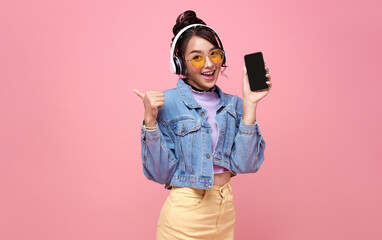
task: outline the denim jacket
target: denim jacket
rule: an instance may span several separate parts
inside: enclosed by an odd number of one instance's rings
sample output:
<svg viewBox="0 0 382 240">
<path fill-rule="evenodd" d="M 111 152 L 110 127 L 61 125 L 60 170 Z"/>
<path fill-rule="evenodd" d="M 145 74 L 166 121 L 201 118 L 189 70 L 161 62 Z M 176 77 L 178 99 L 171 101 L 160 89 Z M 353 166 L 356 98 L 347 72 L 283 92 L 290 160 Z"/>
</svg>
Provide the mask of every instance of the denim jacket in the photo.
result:
<svg viewBox="0 0 382 240">
<path fill-rule="evenodd" d="M 149 131 L 142 125 L 141 132 L 141 154 L 144 174 L 149 179 L 162 184 L 169 189 L 173 186 L 188 187 L 203 189 L 208 189 L 212 187 L 214 179 L 213 164 L 221 165 L 231 171 L 232 177 L 239 173 L 252 173 L 258 170 L 264 159 L 265 142 L 259 130 L 257 122 L 252 125 L 245 125 L 242 119 L 242 99 L 236 96 L 223 93 L 220 88 L 216 86 L 220 99 L 215 118 L 218 126 L 218 138 L 213 153 L 211 147 L 212 142 L 210 126 L 206 119 L 207 115 L 205 110 L 196 102 L 189 87 L 183 80 L 179 79 L 177 87 L 164 91 L 165 99 L 163 107 L 159 109 L 157 120 L 157 130 Z"/>
</svg>

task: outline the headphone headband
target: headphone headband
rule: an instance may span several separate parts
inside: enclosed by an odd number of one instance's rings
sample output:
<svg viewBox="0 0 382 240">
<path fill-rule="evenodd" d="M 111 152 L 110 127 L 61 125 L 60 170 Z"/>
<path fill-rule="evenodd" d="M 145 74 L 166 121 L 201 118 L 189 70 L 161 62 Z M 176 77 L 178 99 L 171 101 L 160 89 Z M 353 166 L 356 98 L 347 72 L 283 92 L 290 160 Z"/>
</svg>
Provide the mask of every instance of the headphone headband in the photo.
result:
<svg viewBox="0 0 382 240">
<path fill-rule="evenodd" d="M 201 26 L 206 27 L 212 30 L 217 38 L 220 45 L 220 49 L 221 47 L 223 51 L 223 49 L 222 42 L 221 42 L 219 37 L 215 31 L 210 27 L 204 24 L 193 24 L 189 25 L 180 30 L 175 37 L 172 43 L 170 55 L 170 71 L 175 74 L 180 74 L 182 73 L 182 69 L 179 70 L 181 71 L 177 71 L 177 69 L 176 65 L 182 63 L 180 63 L 181 59 L 178 59 L 174 60 L 175 56 L 174 57 L 175 53 L 174 53 L 176 46 L 178 40 L 185 31 L 189 29 L 194 27 Z M 177 63 L 174 62 L 177 61 Z"/>
</svg>

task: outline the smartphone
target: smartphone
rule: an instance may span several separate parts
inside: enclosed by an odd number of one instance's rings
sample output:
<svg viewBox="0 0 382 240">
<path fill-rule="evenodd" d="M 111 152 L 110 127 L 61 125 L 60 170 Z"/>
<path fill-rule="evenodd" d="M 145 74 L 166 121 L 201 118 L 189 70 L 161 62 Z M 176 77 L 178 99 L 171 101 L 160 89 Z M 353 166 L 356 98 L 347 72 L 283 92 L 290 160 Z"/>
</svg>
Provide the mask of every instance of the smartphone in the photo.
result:
<svg viewBox="0 0 382 240">
<path fill-rule="evenodd" d="M 255 52 L 257 53 L 248 54 L 244 56 L 245 63 L 248 75 L 250 87 L 251 91 L 257 91 L 267 89 L 268 89 L 269 85 L 265 82 L 268 81 L 267 77 L 264 75 L 266 74 L 264 61 L 262 52 Z"/>
</svg>

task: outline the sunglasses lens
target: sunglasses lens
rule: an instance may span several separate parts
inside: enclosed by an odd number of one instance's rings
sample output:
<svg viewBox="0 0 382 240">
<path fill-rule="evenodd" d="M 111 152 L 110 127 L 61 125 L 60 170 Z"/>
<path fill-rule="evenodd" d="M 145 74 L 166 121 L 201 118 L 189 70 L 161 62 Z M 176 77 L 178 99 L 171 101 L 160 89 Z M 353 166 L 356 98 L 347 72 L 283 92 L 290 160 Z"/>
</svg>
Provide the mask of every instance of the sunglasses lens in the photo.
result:
<svg viewBox="0 0 382 240">
<path fill-rule="evenodd" d="M 215 63 L 218 64 L 222 62 L 224 56 L 222 51 L 218 49 L 211 51 L 210 55 L 210 59 Z"/>
<path fill-rule="evenodd" d="M 215 49 L 209 53 L 209 57 L 214 64 L 221 64 L 224 58 L 224 53 L 223 51 L 219 49 Z M 196 68 L 201 68 L 204 66 L 205 62 L 206 59 L 204 55 L 200 54 L 196 54 L 198 55 L 193 56 L 191 60 L 192 65 Z"/>
<path fill-rule="evenodd" d="M 196 68 L 202 68 L 204 66 L 205 62 L 205 57 L 202 55 L 195 55 L 192 59 L 191 61 L 192 65 Z"/>
</svg>

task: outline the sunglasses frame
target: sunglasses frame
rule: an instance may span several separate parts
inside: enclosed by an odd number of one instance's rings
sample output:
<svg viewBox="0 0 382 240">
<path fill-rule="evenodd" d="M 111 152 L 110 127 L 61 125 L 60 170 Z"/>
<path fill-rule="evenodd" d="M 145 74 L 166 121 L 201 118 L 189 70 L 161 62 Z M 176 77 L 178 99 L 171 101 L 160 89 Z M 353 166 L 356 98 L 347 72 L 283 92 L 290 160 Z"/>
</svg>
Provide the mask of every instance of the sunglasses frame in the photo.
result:
<svg viewBox="0 0 382 240">
<path fill-rule="evenodd" d="M 222 64 L 223 60 L 224 62 L 225 53 L 222 49 L 218 48 L 216 48 L 212 50 L 208 53 L 208 57 L 210 58 L 211 62 L 215 64 L 215 65 Z M 222 57 L 221 61 L 220 63 L 216 63 L 212 60 L 210 56 L 211 52 L 215 51 L 217 50 L 221 53 Z M 187 61 L 191 61 L 191 63 L 193 67 L 198 69 L 203 68 L 203 66 L 204 66 L 206 62 L 206 58 L 207 56 L 203 54 L 200 55 L 203 55 L 204 59 L 204 63 L 203 64 L 201 67 L 197 67 L 192 63 L 193 59 L 188 60 L 186 59 L 183 60 Z"/>
</svg>

